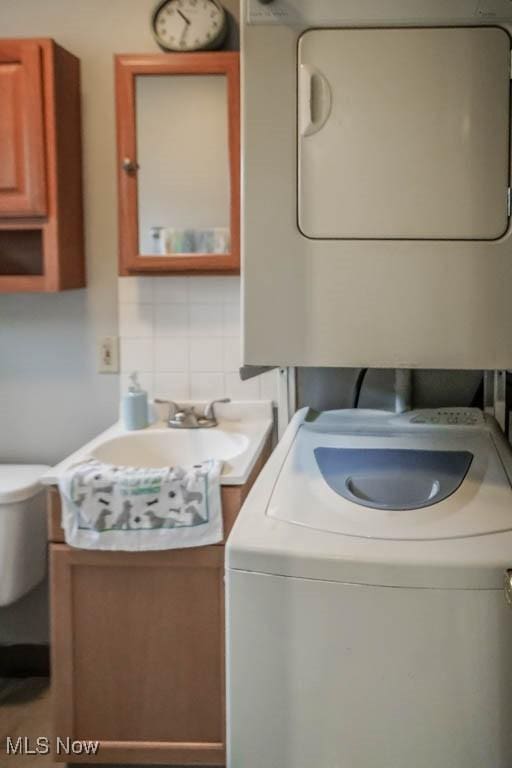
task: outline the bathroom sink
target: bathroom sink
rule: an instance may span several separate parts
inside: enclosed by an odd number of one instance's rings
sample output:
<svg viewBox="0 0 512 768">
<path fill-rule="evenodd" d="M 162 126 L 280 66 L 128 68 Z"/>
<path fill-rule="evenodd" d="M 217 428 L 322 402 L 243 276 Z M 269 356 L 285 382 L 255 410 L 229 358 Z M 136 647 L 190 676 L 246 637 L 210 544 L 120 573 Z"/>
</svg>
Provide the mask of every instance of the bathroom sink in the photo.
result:
<svg viewBox="0 0 512 768">
<path fill-rule="evenodd" d="M 91 456 L 103 462 L 119 465 L 154 468 L 170 466 L 179 464 L 188 465 L 201 462 L 212 458 L 228 461 L 243 453 L 249 445 L 249 440 L 246 435 L 220 428 L 188 430 L 174 430 L 162 429 L 128 433 L 105 441 L 91 451 Z"/>
<path fill-rule="evenodd" d="M 45 486 L 58 484 L 63 474 L 72 466 L 83 461 L 94 459 L 110 464 L 148 468 L 156 468 L 180 465 L 185 467 L 211 459 L 218 459 L 224 462 L 221 480 L 221 485 L 243 485 L 247 480 L 273 428 L 273 414 L 271 401 L 245 402 L 233 402 L 217 405 L 215 413 L 218 419 L 218 426 L 206 429 L 171 429 L 162 419 L 166 411 L 157 414 L 158 420 L 146 429 L 135 431 L 127 431 L 120 422 L 106 430 L 49 471 L 40 479 Z M 196 407 L 198 414 L 204 410 L 205 403 L 189 403 L 183 405 Z"/>
</svg>

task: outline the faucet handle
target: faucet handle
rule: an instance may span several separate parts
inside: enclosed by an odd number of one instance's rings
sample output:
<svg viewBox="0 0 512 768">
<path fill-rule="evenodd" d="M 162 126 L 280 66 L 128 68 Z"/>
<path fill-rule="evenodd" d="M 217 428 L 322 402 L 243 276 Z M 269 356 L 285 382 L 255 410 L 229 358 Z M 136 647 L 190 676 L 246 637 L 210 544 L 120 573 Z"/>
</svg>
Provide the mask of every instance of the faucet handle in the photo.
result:
<svg viewBox="0 0 512 768">
<path fill-rule="evenodd" d="M 232 400 L 229 398 L 222 398 L 220 399 L 215 399 L 207 404 L 204 410 L 204 417 L 207 419 L 215 420 L 215 416 L 214 407 L 217 404 L 229 403 Z"/>
</svg>

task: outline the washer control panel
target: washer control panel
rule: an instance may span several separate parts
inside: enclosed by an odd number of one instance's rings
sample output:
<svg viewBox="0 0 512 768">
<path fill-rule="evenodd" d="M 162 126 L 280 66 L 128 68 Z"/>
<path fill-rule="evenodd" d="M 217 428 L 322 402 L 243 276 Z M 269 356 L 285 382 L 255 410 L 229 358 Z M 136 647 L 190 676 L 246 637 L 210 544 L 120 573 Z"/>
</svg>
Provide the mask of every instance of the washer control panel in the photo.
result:
<svg viewBox="0 0 512 768">
<path fill-rule="evenodd" d="M 410 414 L 408 420 L 410 424 L 418 424 L 448 426 L 450 425 L 459 426 L 479 426 L 485 423 L 484 415 L 479 409 L 473 408 L 442 408 L 438 409 L 427 409 L 420 411 L 416 411 Z"/>
</svg>

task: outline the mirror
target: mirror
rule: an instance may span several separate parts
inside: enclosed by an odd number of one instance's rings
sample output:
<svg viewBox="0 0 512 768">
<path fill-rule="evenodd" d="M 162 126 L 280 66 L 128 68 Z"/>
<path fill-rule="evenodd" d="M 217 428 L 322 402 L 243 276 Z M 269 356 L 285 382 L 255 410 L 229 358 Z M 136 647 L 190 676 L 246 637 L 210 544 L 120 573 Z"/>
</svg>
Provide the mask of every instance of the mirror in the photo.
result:
<svg viewBox="0 0 512 768">
<path fill-rule="evenodd" d="M 209 254 L 228 254 L 231 250 L 230 216 L 231 208 L 227 77 L 222 74 L 147 74 L 135 76 L 136 122 L 136 153 L 138 165 L 138 244 L 140 256 L 189 256 Z"/>
</svg>

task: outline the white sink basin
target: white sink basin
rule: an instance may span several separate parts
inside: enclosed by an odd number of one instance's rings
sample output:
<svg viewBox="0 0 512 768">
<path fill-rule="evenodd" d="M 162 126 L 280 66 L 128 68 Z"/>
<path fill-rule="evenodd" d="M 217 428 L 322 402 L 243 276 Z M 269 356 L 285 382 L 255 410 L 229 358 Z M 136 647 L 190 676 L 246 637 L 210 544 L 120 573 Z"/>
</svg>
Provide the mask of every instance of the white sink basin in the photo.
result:
<svg viewBox="0 0 512 768">
<path fill-rule="evenodd" d="M 91 451 L 91 456 L 103 462 L 119 465 L 152 468 L 195 464 L 212 458 L 228 461 L 243 453 L 249 447 L 249 440 L 246 435 L 218 428 L 188 430 L 162 429 L 130 433 L 104 441 Z"/>
<path fill-rule="evenodd" d="M 120 422 L 99 435 L 45 474 L 41 479 L 42 483 L 48 485 L 58 484 L 62 476 L 72 465 L 92 459 L 120 466 L 155 468 L 181 465 L 185 467 L 210 459 L 218 459 L 224 462 L 221 483 L 225 485 L 241 485 L 245 483 L 264 446 L 273 426 L 271 401 L 255 402 L 234 402 L 217 405 L 216 410 L 219 426 L 206 429 L 171 429 L 162 421 L 156 422 L 146 429 L 132 432 L 125 430 Z M 198 413 L 204 408 L 204 403 L 186 403 L 195 406 Z"/>
</svg>

